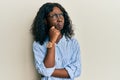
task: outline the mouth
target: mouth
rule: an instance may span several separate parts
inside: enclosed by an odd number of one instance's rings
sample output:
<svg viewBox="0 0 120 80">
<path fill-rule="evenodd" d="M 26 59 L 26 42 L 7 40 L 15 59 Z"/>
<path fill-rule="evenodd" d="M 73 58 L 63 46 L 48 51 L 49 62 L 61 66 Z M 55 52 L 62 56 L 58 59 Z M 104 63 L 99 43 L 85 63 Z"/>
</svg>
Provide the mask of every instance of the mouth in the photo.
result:
<svg viewBox="0 0 120 80">
<path fill-rule="evenodd" d="M 55 27 L 56 29 L 61 30 L 63 29 L 63 25 L 61 24 L 57 24 Z"/>
</svg>

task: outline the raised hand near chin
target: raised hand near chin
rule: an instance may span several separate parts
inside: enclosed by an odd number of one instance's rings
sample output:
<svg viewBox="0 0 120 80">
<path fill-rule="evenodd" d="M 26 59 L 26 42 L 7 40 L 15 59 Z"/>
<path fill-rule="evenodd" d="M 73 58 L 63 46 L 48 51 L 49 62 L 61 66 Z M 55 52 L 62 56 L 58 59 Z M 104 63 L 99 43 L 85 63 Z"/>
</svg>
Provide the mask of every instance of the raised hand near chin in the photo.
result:
<svg viewBox="0 0 120 80">
<path fill-rule="evenodd" d="M 52 26 L 49 31 L 50 42 L 51 41 L 53 43 L 55 43 L 57 39 L 60 34 L 60 31 L 58 30 L 53 26 Z"/>
</svg>

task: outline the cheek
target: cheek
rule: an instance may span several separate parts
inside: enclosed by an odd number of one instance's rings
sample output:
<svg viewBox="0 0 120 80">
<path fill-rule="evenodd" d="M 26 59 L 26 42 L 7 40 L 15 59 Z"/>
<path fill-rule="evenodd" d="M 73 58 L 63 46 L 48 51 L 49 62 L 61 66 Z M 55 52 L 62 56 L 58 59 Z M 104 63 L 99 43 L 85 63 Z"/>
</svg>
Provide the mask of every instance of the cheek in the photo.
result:
<svg viewBox="0 0 120 80">
<path fill-rule="evenodd" d="M 53 26 L 56 25 L 57 21 L 50 21 L 49 24 L 49 26 Z"/>
</svg>

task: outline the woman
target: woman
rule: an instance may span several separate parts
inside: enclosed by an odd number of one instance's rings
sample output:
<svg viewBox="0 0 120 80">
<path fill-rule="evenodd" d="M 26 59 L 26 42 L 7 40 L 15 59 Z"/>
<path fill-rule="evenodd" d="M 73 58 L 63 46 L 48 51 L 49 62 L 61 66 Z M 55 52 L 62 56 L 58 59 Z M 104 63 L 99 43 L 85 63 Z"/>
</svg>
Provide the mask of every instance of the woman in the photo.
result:
<svg viewBox="0 0 120 80">
<path fill-rule="evenodd" d="M 80 48 L 78 43 L 76 39 L 72 37 L 73 35 L 73 33 L 72 24 L 67 12 L 66 11 L 60 4 L 56 3 L 45 3 L 39 10 L 34 20 L 32 27 L 32 33 L 34 37 L 33 47 L 33 51 L 35 59 L 35 63 L 37 71 L 42 75 L 41 78 L 43 80 L 74 80 L 74 78 L 79 76 L 81 72 L 80 54 Z"/>
</svg>

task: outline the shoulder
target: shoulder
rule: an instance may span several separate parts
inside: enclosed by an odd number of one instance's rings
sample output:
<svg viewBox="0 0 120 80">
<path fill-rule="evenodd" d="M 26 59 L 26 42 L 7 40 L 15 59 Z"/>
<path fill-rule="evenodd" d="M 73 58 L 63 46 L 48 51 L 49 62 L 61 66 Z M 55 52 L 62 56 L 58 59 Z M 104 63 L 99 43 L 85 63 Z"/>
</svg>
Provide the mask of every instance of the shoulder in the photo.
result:
<svg viewBox="0 0 120 80">
<path fill-rule="evenodd" d="M 33 47 L 40 46 L 39 42 L 34 41 L 33 43 Z"/>
<path fill-rule="evenodd" d="M 75 44 L 79 44 L 78 40 L 74 37 L 71 38 L 67 40 L 70 42 L 72 42 L 70 43 L 77 45 Z"/>
<path fill-rule="evenodd" d="M 33 44 L 33 48 L 45 49 L 46 48 L 45 44 L 46 44 L 45 42 L 42 46 L 39 42 L 34 41 Z"/>
<path fill-rule="evenodd" d="M 71 45 L 73 49 L 80 48 L 80 45 L 78 41 L 75 37 L 73 37 L 70 39 Z"/>
</svg>

